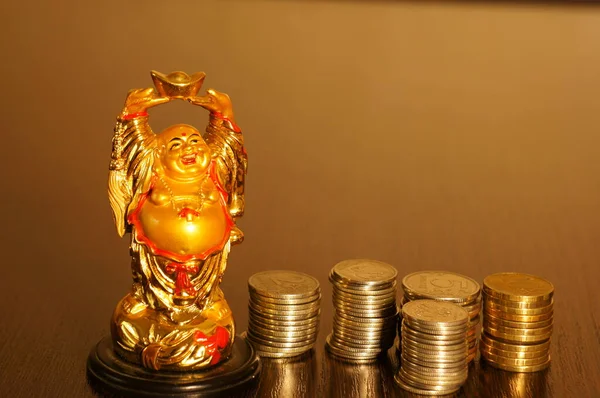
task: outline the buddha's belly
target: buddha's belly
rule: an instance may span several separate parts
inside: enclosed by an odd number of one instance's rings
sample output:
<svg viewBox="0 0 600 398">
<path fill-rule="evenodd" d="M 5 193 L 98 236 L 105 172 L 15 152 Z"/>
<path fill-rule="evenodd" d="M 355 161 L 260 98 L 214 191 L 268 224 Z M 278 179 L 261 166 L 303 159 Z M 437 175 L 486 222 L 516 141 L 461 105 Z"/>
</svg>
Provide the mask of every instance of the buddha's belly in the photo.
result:
<svg viewBox="0 0 600 398">
<path fill-rule="evenodd" d="M 189 208 L 188 215 L 183 215 L 174 210 L 171 206 L 158 206 L 146 201 L 137 214 L 136 237 L 138 241 L 147 245 L 154 254 L 170 258 L 176 261 L 185 261 L 199 259 L 204 259 L 215 252 L 221 250 L 229 237 L 231 227 L 230 220 L 223 206 L 219 203 L 205 205 L 198 214 Z"/>
</svg>

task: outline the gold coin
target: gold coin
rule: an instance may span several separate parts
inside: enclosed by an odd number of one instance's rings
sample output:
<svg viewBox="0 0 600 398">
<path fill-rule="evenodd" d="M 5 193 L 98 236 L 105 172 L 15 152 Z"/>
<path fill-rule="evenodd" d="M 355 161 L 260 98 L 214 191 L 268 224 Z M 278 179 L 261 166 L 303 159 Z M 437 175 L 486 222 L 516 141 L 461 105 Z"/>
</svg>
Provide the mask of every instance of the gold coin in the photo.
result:
<svg viewBox="0 0 600 398">
<path fill-rule="evenodd" d="M 538 358 L 542 357 L 547 358 L 548 354 L 548 351 L 528 352 L 524 352 L 506 351 L 494 348 L 489 346 L 485 343 L 480 344 L 480 350 L 492 354 L 505 358 L 522 359 L 531 359 Z"/>
<path fill-rule="evenodd" d="M 505 351 L 520 352 L 533 352 L 548 351 L 550 347 L 551 341 L 549 340 L 540 343 L 532 344 L 514 344 L 498 341 L 487 335 L 488 334 L 483 333 L 480 338 L 480 342 L 488 346 L 493 348 L 498 349 Z"/>
<path fill-rule="evenodd" d="M 418 271 L 405 276 L 402 281 L 402 284 L 405 294 L 425 299 L 446 300 L 457 303 L 475 300 L 480 295 L 480 287 L 478 283 L 471 278 L 455 273 L 443 271 Z"/>
<path fill-rule="evenodd" d="M 455 304 L 432 300 L 417 300 L 405 304 L 402 309 L 402 314 L 403 318 L 412 321 L 420 322 L 422 324 L 426 324 L 450 326 L 458 326 L 468 321 L 468 312 Z"/>
<path fill-rule="evenodd" d="M 505 333 L 501 332 L 494 328 L 488 327 L 484 328 L 484 330 L 487 334 L 503 340 L 508 342 L 531 343 L 539 343 L 543 342 L 551 337 L 552 333 L 551 331 L 545 334 L 535 335 L 520 335 Z"/>
<path fill-rule="evenodd" d="M 318 280 L 311 276 L 303 273 L 292 271 L 286 271 L 274 270 L 272 271 L 266 271 L 257 273 L 251 276 L 248 281 L 249 290 L 263 296 L 275 298 L 286 298 L 290 299 L 303 298 L 313 296 L 316 290 L 320 288 Z"/>
<path fill-rule="evenodd" d="M 554 285 L 545 279 L 532 275 L 520 273 L 508 273 L 499 273 L 487 276 L 484 280 L 483 285 L 483 290 L 487 295 L 501 299 L 516 302 L 532 302 L 545 301 L 551 299 L 554 293 Z"/>
<path fill-rule="evenodd" d="M 546 314 L 553 311 L 553 304 L 544 307 L 534 308 L 521 308 L 501 306 L 489 301 L 484 301 L 484 308 L 488 310 L 493 310 L 512 315 L 529 315 L 527 316 L 536 315 L 541 315 Z"/>
<path fill-rule="evenodd" d="M 484 301 L 488 303 L 494 304 L 495 306 L 502 307 L 514 308 L 519 309 L 535 309 L 542 308 L 550 306 L 554 304 L 553 298 L 546 300 L 531 302 L 518 302 L 500 299 L 497 298 L 484 293 Z"/>
<path fill-rule="evenodd" d="M 481 353 L 482 355 L 487 361 L 492 362 L 499 364 L 513 366 L 533 366 L 540 365 L 546 363 L 549 359 L 549 354 L 536 358 L 528 358 L 524 359 L 518 358 L 508 358 L 497 355 L 492 353 L 488 350 L 482 350 Z"/>
<path fill-rule="evenodd" d="M 379 261 L 366 259 L 352 259 L 337 263 L 331 270 L 330 276 L 336 280 L 344 284 L 355 285 L 359 285 L 368 287 L 382 285 L 386 285 L 395 281 L 397 277 L 397 271 L 393 266 Z"/>
<path fill-rule="evenodd" d="M 534 329 L 536 330 L 551 326 L 553 323 L 553 317 L 543 321 L 533 322 L 521 322 L 506 320 L 490 316 L 485 318 L 486 322 L 494 327 L 506 327 L 518 329 Z"/>
<path fill-rule="evenodd" d="M 522 335 L 531 336 L 544 335 L 552 332 L 553 328 L 552 324 L 548 326 L 541 328 L 535 329 L 531 329 L 513 328 L 504 326 L 500 326 L 494 323 L 487 318 L 483 323 L 484 330 L 487 330 L 491 328 L 496 330 L 501 333 L 504 333 L 510 335 Z"/>
<path fill-rule="evenodd" d="M 551 362 L 551 358 L 548 359 L 548 361 L 539 365 L 522 366 L 518 366 L 493 362 L 488 360 L 482 355 L 482 358 L 490 365 L 497 368 L 508 371 L 515 372 L 523 373 L 530 372 L 536 372 L 541 371 L 546 369 L 550 366 Z"/>
<path fill-rule="evenodd" d="M 500 319 L 515 321 L 520 322 L 536 322 L 543 321 L 549 319 L 553 317 L 553 311 L 548 312 L 543 314 L 535 315 L 525 315 L 511 314 L 497 309 L 485 308 L 483 313 L 484 319 L 487 317 L 492 317 Z"/>
</svg>

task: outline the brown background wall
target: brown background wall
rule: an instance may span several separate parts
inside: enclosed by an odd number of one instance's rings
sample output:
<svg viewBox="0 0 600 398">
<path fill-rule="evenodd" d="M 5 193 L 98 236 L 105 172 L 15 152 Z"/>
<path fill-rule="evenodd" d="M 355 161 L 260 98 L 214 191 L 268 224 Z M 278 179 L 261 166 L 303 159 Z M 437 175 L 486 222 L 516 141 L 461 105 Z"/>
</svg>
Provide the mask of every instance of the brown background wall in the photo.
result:
<svg viewBox="0 0 600 398">
<path fill-rule="evenodd" d="M 437 268 L 466 272 L 478 280 L 495 271 L 516 270 L 547 276 L 562 291 L 593 286 L 584 271 L 598 267 L 600 223 L 600 73 L 600 7 L 543 4 L 367 1 L 230 1 L 12 2 L 4 7 L 2 50 L 2 203 L 4 267 L 2 278 L 0 353 L 23 352 L 33 343 L 46 348 L 43 360 L 56 369 L 84 360 L 90 346 L 108 331 L 108 317 L 130 284 L 126 239 L 117 239 L 105 191 L 113 123 L 128 89 L 151 85 L 149 70 L 207 72 L 206 85 L 231 94 L 238 121 L 245 133 L 250 162 L 247 184 L 247 212 L 241 223 L 247 242 L 234 249 L 223 285 L 242 330 L 246 322 L 246 280 L 255 271 L 273 268 L 304 270 L 325 281 L 330 266 L 345 258 L 371 257 L 395 264 L 401 275 L 420 269 Z M 151 111 L 155 131 L 181 121 L 204 127 L 207 116 L 202 109 L 178 102 Z M 598 295 L 583 298 L 594 314 L 598 315 Z M 563 337 L 565 344 L 589 337 L 585 331 Z M 598 375 L 599 368 L 581 369 L 582 379 Z M 563 308 L 563 322 L 570 322 L 568 304 L 556 303 Z M 39 386 L 54 376 L 40 373 Z M 12 369 L 18 368 L 20 357 L 13 356 Z M 17 369 L 3 376 L 19 377 Z M 325 302 L 330 288 L 324 284 Z"/>
</svg>

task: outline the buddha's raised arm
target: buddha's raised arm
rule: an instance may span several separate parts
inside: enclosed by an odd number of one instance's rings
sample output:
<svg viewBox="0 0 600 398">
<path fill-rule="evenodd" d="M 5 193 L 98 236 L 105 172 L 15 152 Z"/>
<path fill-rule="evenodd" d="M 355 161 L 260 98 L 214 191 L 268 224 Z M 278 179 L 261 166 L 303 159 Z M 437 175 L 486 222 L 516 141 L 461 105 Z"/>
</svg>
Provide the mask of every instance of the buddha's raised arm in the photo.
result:
<svg viewBox="0 0 600 398">
<path fill-rule="evenodd" d="M 227 202 L 230 214 L 234 219 L 242 216 L 244 211 L 244 186 L 247 169 L 247 155 L 241 130 L 235 123 L 231 101 L 228 95 L 209 88 L 205 96 L 188 98 L 189 102 L 202 107 L 210 111 L 209 123 L 206 130 L 205 140 L 211 149 L 213 160 L 216 165 L 219 179 L 223 187 L 228 194 Z"/>
<path fill-rule="evenodd" d="M 112 150 L 109 171 L 109 178 L 108 191 L 115 224 L 119 235 L 123 236 L 127 229 L 127 218 L 131 210 L 135 208 L 140 197 L 148 189 L 154 158 L 154 150 L 156 146 L 156 138 L 149 125 L 147 109 L 171 100 L 165 97 L 158 97 L 153 88 L 135 89 L 128 93 L 123 110 L 117 119 L 112 142 Z"/>
</svg>

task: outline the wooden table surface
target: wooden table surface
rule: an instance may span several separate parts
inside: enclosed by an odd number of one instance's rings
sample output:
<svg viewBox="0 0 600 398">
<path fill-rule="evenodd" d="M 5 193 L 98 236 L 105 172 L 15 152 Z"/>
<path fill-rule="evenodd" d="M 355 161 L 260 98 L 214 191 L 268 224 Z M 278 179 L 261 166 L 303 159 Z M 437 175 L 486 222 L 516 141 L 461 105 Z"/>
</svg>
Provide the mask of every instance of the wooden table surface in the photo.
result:
<svg viewBox="0 0 600 398">
<path fill-rule="evenodd" d="M 80 397 L 95 396 L 86 383 L 85 369 L 88 351 L 107 331 L 107 321 L 116 298 L 125 291 L 126 282 L 108 283 L 113 277 L 97 275 L 91 268 L 78 275 L 88 275 L 86 280 L 76 276 L 46 299 L 42 290 L 47 286 L 48 280 L 33 279 L 22 270 L 23 289 L 3 290 L 5 311 L 0 336 L 1 397 Z M 600 352 L 599 303 L 597 298 L 598 268 L 593 265 L 586 269 L 582 263 L 581 250 L 567 250 L 563 247 L 561 260 L 566 266 L 537 270 L 556 284 L 555 309 L 555 327 L 551 350 L 553 362 L 549 370 L 531 374 L 508 373 L 477 362 L 471 366 L 469 379 L 458 396 L 471 397 L 600 397 Z M 272 397 L 410 397 L 393 383 L 393 374 L 398 365 L 391 349 L 389 357 L 371 365 L 353 365 L 338 361 L 324 351 L 324 339 L 331 329 L 332 313 L 329 283 L 321 274 L 323 290 L 321 328 L 316 349 L 294 360 L 263 360 L 259 386 L 249 396 Z M 238 294 L 230 298 L 232 307 L 239 310 L 238 323 L 244 331 L 247 317 L 243 310 L 247 302 L 244 279 L 235 277 L 236 272 L 233 266 L 228 275 L 226 290 L 239 290 Z M 484 275 L 481 269 L 466 273 L 480 280 Z M 76 297 L 71 294 L 76 288 L 86 293 L 87 297 Z M 553 250 L 544 259 L 551 261 L 557 251 Z M 74 272 L 76 260 L 69 261 Z"/>
</svg>

